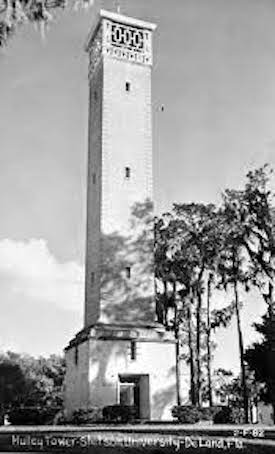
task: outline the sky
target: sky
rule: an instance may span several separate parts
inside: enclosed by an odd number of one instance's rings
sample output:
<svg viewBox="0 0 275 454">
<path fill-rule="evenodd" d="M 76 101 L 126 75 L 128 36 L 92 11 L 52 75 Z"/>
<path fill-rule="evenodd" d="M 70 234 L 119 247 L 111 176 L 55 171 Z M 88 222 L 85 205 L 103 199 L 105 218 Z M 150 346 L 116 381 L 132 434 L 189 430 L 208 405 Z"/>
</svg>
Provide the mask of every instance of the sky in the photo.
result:
<svg viewBox="0 0 275 454">
<path fill-rule="evenodd" d="M 87 56 L 84 51 L 84 42 L 100 8 L 114 10 L 116 0 L 95 0 L 93 6 L 87 10 L 76 11 L 71 7 L 56 15 L 44 39 L 32 25 L 23 26 L 5 49 L 0 51 L 0 303 L 0 347 L 37 355 L 61 352 L 75 333 L 83 327 L 85 227 L 88 101 Z M 275 165 L 275 28 L 275 2 L 271 0 L 121 0 L 121 13 L 154 22 L 158 25 L 154 38 L 153 98 L 154 194 L 157 213 L 169 210 L 174 202 L 218 202 L 225 187 L 239 188 L 244 182 L 246 172 L 266 162 Z M 218 346 L 215 357 L 215 366 L 238 370 L 238 345 L 234 320 L 230 329 L 217 332 Z M 246 346 L 254 340 L 252 324 L 266 309 L 256 294 L 250 294 L 242 311 L 242 320 Z"/>
</svg>

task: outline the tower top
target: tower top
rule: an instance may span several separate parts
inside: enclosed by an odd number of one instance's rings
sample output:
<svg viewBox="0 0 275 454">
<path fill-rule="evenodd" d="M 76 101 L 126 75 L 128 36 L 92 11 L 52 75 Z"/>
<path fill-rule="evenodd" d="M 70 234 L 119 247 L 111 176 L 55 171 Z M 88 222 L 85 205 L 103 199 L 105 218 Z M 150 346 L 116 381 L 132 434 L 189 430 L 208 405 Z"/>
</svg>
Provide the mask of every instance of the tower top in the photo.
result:
<svg viewBox="0 0 275 454">
<path fill-rule="evenodd" d="M 92 29 L 89 34 L 85 44 L 85 50 L 88 52 L 99 27 L 103 20 L 106 19 L 109 21 L 120 24 L 127 25 L 131 27 L 136 28 L 153 31 L 157 28 L 156 24 L 131 17 L 114 12 L 109 11 L 101 9 L 99 13 L 96 25 Z"/>
<path fill-rule="evenodd" d="M 152 66 L 152 32 L 157 28 L 155 24 L 105 10 L 100 10 L 97 22 L 89 34 L 85 45 L 85 49 L 89 54 L 90 59 L 89 72 L 89 76 L 91 77 L 98 63 L 103 55 L 117 59 L 148 66 Z"/>
</svg>

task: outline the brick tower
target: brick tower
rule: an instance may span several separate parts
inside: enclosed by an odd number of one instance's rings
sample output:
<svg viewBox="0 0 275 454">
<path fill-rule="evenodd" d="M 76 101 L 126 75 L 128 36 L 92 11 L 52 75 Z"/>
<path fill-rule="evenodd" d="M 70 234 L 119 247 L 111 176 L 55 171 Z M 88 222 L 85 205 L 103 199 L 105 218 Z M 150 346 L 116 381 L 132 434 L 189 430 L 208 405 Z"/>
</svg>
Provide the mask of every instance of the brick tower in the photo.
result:
<svg viewBox="0 0 275 454">
<path fill-rule="evenodd" d="M 169 417 L 169 408 L 176 403 L 175 368 L 175 341 L 156 321 L 153 266 L 153 231 L 152 212 L 153 206 L 152 177 L 151 73 L 152 67 L 152 35 L 156 25 L 114 13 L 101 10 L 97 24 L 88 37 L 86 48 L 89 58 L 89 133 L 88 156 L 85 306 L 84 328 L 70 343 L 66 350 L 65 407 L 69 415 L 78 408 L 100 407 L 116 404 L 136 406 L 139 419 L 160 419 Z"/>
</svg>

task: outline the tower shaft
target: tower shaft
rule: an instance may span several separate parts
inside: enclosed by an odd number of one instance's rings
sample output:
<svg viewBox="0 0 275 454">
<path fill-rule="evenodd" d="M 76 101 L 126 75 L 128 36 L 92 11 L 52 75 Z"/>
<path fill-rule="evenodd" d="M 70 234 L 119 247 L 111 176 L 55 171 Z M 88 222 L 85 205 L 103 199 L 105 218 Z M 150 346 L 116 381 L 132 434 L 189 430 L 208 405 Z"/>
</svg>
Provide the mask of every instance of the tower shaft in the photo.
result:
<svg viewBox="0 0 275 454">
<path fill-rule="evenodd" d="M 153 223 L 149 219 L 152 214 L 152 137 L 151 84 L 152 48 L 152 33 L 155 25 L 105 11 L 101 11 L 100 20 L 97 27 L 88 40 L 86 49 L 89 54 L 89 142 L 88 169 L 87 228 L 85 297 L 85 327 L 100 322 L 109 322 L 154 321 L 153 244 Z"/>
</svg>

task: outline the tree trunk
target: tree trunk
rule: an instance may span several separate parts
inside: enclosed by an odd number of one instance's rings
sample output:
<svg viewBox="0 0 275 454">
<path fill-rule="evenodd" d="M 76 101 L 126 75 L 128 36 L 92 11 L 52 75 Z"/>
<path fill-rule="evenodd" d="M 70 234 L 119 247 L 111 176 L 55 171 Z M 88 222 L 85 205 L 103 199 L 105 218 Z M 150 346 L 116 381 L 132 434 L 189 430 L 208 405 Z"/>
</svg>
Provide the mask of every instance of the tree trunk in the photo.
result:
<svg viewBox="0 0 275 454">
<path fill-rule="evenodd" d="M 201 321 L 202 299 L 202 281 L 205 268 L 205 264 L 203 262 L 198 276 L 196 294 L 197 299 L 196 322 L 196 380 L 196 403 L 198 407 L 201 406 Z"/>
<path fill-rule="evenodd" d="M 237 325 L 237 326 L 239 346 L 240 360 L 241 374 L 242 392 L 243 396 L 243 401 L 245 416 L 245 423 L 249 423 L 249 414 L 248 393 L 246 381 L 245 367 L 244 356 L 244 352 L 243 337 L 242 333 L 240 319 L 239 304 L 238 285 L 236 280 L 234 283 L 235 308 Z"/>
<path fill-rule="evenodd" d="M 177 329 L 175 332 L 176 346 L 176 378 L 177 398 L 177 405 L 181 406 L 180 405 L 182 404 L 181 393 L 181 384 L 180 369 L 179 365 L 180 361 L 180 342 L 178 334 L 178 333 Z"/>
<path fill-rule="evenodd" d="M 4 425 L 5 417 L 5 409 L 4 405 L 0 404 L 0 426 L 3 425 Z"/>
<path fill-rule="evenodd" d="M 195 390 L 195 376 L 194 363 L 193 344 L 192 339 L 192 322 L 191 311 L 191 307 L 190 304 L 187 311 L 188 323 L 188 343 L 189 349 L 190 369 L 190 396 L 192 405 L 196 405 Z"/>
<path fill-rule="evenodd" d="M 213 406 L 212 391 L 212 387 L 211 366 L 211 330 L 210 311 L 211 289 L 211 279 L 209 276 L 207 286 L 207 370 L 208 390 L 208 394 L 209 406 L 211 407 Z"/>
<path fill-rule="evenodd" d="M 163 316 L 164 320 L 164 326 L 166 326 L 167 328 L 168 324 L 167 316 L 168 310 L 167 305 L 168 295 L 167 282 L 165 279 L 164 284 L 164 296 L 165 294 L 164 301 L 165 301 L 164 308 L 164 312 Z"/>
<path fill-rule="evenodd" d="M 197 298 L 196 319 L 196 405 L 200 407 L 201 401 L 201 350 L 200 346 L 201 340 L 200 342 L 201 336 L 201 313 L 202 301 L 201 292 L 199 288 L 197 291 Z"/>
<path fill-rule="evenodd" d="M 178 310 L 176 298 L 176 282 L 173 282 L 173 290 L 174 312 L 174 328 L 176 343 L 176 377 L 177 399 L 177 403 L 179 406 L 182 404 L 181 389 L 181 385 L 180 364 L 180 348 L 179 329 Z"/>
<path fill-rule="evenodd" d="M 269 374 L 270 378 L 268 383 L 271 398 L 271 402 L 273 409 L 273 421 L 275 424 L 275 311 L 273 299 L 273 294 L 274 288 L 272 282 L 269 282 L 269 291 L 267 295 L 265 295 L 265 299 L 268 305 L 269 321 L 270 326 L 268 338 L 269 348 L 269 359 L 268 363 L 269 367 Z"/>
</svg>

